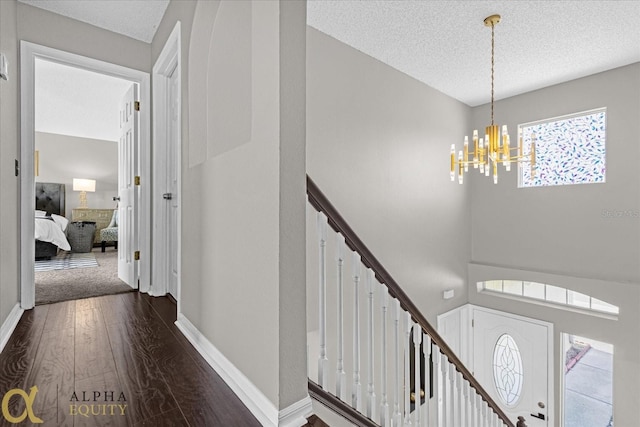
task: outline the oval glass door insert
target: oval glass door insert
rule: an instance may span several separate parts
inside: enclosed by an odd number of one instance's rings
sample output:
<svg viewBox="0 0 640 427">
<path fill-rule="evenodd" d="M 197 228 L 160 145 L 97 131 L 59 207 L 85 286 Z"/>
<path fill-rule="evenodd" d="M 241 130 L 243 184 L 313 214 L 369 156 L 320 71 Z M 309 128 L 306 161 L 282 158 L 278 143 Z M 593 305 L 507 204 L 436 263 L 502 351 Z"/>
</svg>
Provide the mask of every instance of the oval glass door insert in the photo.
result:
<svg viewBox="0 0 640 427">
<path fill-rule="evenodd" d="M 507 406 L 514 406 L 521 397 L 523 378 L 522 361 L 520 352 L 517 345 L 511 336 L 507 334 L 503 334 L 498 339 L 495 345 L 493 356 L 493 366 L 494 382 L 500 398 Z"/>
</svg>

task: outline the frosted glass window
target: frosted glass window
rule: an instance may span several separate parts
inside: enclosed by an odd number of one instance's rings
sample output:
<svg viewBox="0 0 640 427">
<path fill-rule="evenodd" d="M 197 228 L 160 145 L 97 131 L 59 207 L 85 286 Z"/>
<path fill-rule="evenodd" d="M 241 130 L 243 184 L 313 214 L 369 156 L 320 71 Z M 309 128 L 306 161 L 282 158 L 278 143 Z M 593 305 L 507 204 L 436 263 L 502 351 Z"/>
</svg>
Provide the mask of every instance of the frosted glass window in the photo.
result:
<svg viewBox="0 0 640 427">
<path fill-rule="evenodd" d="M 522 361 L 519 349 L 512 337 L 507 334 L 503 334 L 497 341 L 494 348 L 493 359 L 494 381 L 499 396 L 504 403 L 509 406 L 515 405 L 520 398 L 522 390 L 523 376 Z"/>
<path fill-rule="evenodd" d="M 605 182 L 605 172 L 606 110 L 605 108 L 558 118 L 551 119 L 520 125 L 523 144 L 523 154 L 530 155 L 530 143 L 534 138 L 536 151 L 535 156 L 536 164 L 535 173 L 532 175 L 529 163 L 520 164 L 519 187 L 532 187 Z"/>
<path fill-rule="evenodd" d="M 546 285 L 546 300 L 552 302 L 563 304 L 567 304 L 566 291 L 568 291 L 564 288 L 557 287 L 552 285 Z"/>
<path fill-rule="evenodd" d="M 523 283 L 522 281 L 504 280 L 503 283 L 503 292 L 506 293 L 518 295 L 522 295 L 522 287 Z"/>
<path fill-rule="evenodd" d="M 539 299 L 545 300 L 545 285 L 541 283 L 533 282 L 526 282 L 526 280 L 523 284 L 523 295 L 527 297 Z"/>
</svg>

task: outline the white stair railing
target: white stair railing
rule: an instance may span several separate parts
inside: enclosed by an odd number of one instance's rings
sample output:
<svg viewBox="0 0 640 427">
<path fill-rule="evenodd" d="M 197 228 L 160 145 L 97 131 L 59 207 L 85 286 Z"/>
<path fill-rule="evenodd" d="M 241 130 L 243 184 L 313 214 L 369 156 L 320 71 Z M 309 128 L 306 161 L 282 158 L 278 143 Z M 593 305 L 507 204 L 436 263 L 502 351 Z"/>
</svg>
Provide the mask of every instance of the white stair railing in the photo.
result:
<svg viewBox="0 0 640 427">
<path fill-rule="evenodd" d="M 429 325 L 398 286 L 342 219 L 310 180 L 308 180 L 309 199 L 315 215 L 317 234 L 316 244 L 311 245 L 318 253 L 312 257 L 318 260 L 318 292 L 308 292 L 308 296 L 317 295 L 319 300 L 310 299 L 310 304 L 317 303 L 318 341 L 315 349 L 310 345 L 309 351 L 317 361 L 318 371 L 308 373 L 312 382 L 370 420 L 375 425 L 385 426 L 446 427 L 472 426 L 485 427 L 514 426 L 451 351 L 434 329 Z M 362 383 L 366 384 L 366 397 L 362 395 Z M 336 262 L 333 267 L 327 264 L 332 259 Z M 345 278 L 347 271 L 351 273 L 349 279 Z"/>
</svg>

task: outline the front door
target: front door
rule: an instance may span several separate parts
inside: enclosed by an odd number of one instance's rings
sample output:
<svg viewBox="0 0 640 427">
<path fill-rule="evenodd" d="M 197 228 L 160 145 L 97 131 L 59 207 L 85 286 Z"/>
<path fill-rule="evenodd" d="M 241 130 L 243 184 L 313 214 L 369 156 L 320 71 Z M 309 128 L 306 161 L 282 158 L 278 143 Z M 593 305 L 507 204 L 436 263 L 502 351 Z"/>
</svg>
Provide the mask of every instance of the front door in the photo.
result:
<svg viewBox="0 0 640 427">
<path fill-rule="evenodd" d="M 553 414 L 552 403 L 549 391 L 549 368 L 549 339 L 552 335 L 552 325 L 548 323 L 481 308 L 475 306 L 472 310 L 473 328 L 473 367 L 474 375 L 491 396 L 501 407 L 515 425 L 520 415 L 525 418 L 527 427 L 540 427 L 553 425 L 548 423 L 549 414 Z"/>
<path fill-rule="evenodd" d="M 118 277 L 133 288 L 137 288 L 137 263 L 134 258 L 134 253 L 137 249 L 137 213 L 137 189 L 135 179 L 138 162 L 137 153 L 138 131 L 138 113 L 135 107 L 135 102 L 138 98 L 137 85 L 133 83 L 121 103 L 120 110 L 120 134 L 118 158 L 119 165 L 118 180 L 119 193 L 118 240 Z"/>
</svg>

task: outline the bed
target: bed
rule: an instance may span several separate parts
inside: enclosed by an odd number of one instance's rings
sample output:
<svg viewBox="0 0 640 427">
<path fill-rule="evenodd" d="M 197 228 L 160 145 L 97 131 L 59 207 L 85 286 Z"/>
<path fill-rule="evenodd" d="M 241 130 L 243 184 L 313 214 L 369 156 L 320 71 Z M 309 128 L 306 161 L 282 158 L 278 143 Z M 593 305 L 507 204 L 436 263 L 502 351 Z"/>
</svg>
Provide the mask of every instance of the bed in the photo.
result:
<svg viewBox="0 0 640 427">
<path fill-rule="evenodd" d="M 35 232 L 35 257 L 37 260 L 44 259 L 49 259 L 57 255 L 58 249 L 67 250 L 71 249 L 68 241 L 66 238 L 65 232 L 68 221 L 64 216 L 65 212 L 65 185 L 56 183 L 36 183 L 35 224 L 34 228 Z"/>
</svg>

